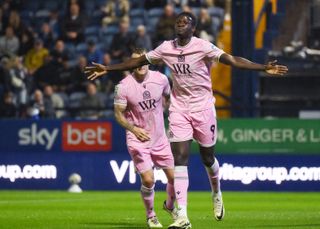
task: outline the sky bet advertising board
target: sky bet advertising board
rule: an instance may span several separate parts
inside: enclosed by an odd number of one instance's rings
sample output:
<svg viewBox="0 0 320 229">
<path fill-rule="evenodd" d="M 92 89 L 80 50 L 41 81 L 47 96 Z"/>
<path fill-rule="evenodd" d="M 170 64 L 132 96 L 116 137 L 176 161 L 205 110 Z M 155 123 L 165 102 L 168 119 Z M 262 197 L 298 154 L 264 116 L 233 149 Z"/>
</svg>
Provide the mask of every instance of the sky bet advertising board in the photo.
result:
<svg viewBox="0 0 320 229">
<path fill-rule="evenodd" d="M 125 131 L 113 120 L 85 121 L 51 120 L 27 121 L 5 121 L 1 120 L 0 125 L 2 132 L 0 139 L 0 189 L 46 189 L 65 190 L 69 188 L 68 178 L 71 173 L 79 173 L 83 179 L 80 185 L 84 190 L 138 190 L 140 185 L 140 180 L 135 172 L 134 166 L 127 152 L 125 141 Z M 290 128 L 273 123 L 264 127 L 261 120 L 256 123 L 248 121 L 246 127 L 236 124 L 233 119 L 229 124 L 225 120 L 219 129 L 224 131 L 224 137 L 233 140 L 240 139 L 238 133 L 242 128 L 246 128 L 249 132 L 241 137 L 243 140 L 251 138 L 255 141 L 267 141 L 249 134 L 255 131 L 272 134 L 264 148 L 270 148 L 270 153 L 259 151 L 261 147 L 256 144 L 249 144 L 245 142 L 234 141 L 234 153 L 227 151 L 217 153 L 220 164 L 220 174 L 223 190 L 251 190 L 264 191 L 268 190 L 281 191 L 320 191 L 320 142 L 315 143 L 320 133 L 319 122 L 313 124 L 304 125 L 297 120 L 293 120 Z M 190 190 L 210 190 L 208 179 L 198 153 L 191 153 L 189 164 Z M 166 178 L 162 171 L 155 169 L 156 184 L 159 188 L 165 190 Z M 305 145 L 306 151 L 297 152 L 290 150 L 295 143 Z M 277 144 L 276 146 L 270 143 L 272 139 L 276 141 L 282 139 L 291 143 L 286 145 Z M 305 140 L 301 140 L 302 133 L 306 136 Z M 281 137 L 279 133 L 285 133 L 285 138 Z M 248 148 L 248 153 L 244 153 L 244 147 Z M 252 152 L 253 147 L 257 149 L 257 153 Z M 223 149 L 221 142 L 218 148 Z M 289 152 L 283 151 L 287 147 Z M 278 152 L 271 150 L 276 148 Z M 223 125 L 227 128 L 223 130 Z"/>
<path fill-rule="evenodd" d="M 0 138 L 0 152 L 18 152 L 34 152 L 44 153 L 57 152 L 108 152 L 112 150 L 117 151 L 125 151 L 126 149 L 125 144 L 120 144 L 115 140 L 120 139 L 125 139 L 124 131 L 120 128 L 113 129 L 114 121 L 67 121 L 51 120 L 39 121 L 9 120 L 3 121 L 3 119 L 0 123 L 1 130 L 5 130 L 4 134 Z"/>
</svg>

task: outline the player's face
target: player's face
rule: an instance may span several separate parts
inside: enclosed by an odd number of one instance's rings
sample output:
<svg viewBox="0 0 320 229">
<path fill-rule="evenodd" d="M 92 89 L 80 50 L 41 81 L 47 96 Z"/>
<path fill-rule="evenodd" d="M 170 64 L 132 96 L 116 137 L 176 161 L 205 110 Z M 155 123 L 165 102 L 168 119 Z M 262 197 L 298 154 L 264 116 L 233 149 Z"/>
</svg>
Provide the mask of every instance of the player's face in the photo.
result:
<svg viewBox="0 0 320 229">
<path fill-rule="evenodd" d="M 147 74 L 149 67 L 148 65 L 144 65 L 140 67 L 133 70 L 133 71 L 136 76 L 145 76 Z M 131 57 L 133 58 L 137 58 L 145 54 L 146 53 L 141 54 L 133 53 Z"/>
<path fill-rule="evenodd" d="M 194 31 L 191 21 L 192 19 L 187 16 L 183 15 L 177 18 L 175 24 L 175 31 L 178 37 L 187 37 L 192 36 L 192 35 Z"/>
</svg>

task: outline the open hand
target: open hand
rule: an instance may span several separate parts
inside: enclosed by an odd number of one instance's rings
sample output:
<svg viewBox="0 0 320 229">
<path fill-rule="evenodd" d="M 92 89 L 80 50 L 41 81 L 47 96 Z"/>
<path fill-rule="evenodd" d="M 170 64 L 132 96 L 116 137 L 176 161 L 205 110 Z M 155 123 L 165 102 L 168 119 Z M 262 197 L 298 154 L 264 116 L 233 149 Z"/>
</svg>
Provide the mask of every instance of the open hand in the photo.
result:
<svg viewBox="0 0 320 229">
<path fill-rule="evenodd" d="M 144 142 L 150 140 L 150 137 L 149 137 L 147 132 L 143 129 L 135 126 L 132 130 L 132 133 L 142 142 Z"/>
<path fill-rule="evenodd" d="M 93 81 L 94 80 L 103 75 L 107 73 L 107 72 L 104 65 L 93 62 L 92 61 L 93 66 L 86 66 L 84 70 L 84 72 L 87 76 L 88 79 Z"/>
<path fill-rule="evenodd" d="M 267 66 L 266 64 L 265 72 L 272 75 L 282 75 L 286 74 L 288 70 L 287 66 L 282 65 L 278 65 L 276 64 L 277 60 L 273 60 L 275 61 L 268 62 Z"/>
</svg>

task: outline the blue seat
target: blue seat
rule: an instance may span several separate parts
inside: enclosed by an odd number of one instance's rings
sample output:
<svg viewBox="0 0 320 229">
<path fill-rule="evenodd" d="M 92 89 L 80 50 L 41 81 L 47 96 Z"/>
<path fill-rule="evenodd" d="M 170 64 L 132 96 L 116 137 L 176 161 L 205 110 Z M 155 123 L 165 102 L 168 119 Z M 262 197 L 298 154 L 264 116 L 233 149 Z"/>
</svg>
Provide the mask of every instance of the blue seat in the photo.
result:
<svg viewBox="0 0 320 229">
<path fill-rule="evenodd" d="M 217 17 L 221 19 L 221 21 L 224 17 L 224 10 L 222 8 L 218 7 L 211 7 L 207 9 L 209 10 L 208 11 L 211 17 Z"/>
<path fill-rule="evenodd" d="M 138 8 L 143 9 L 144 5 L 144 1 L 142 0 L 130 0 L 130 5 L 132 10 L 133 9 Z"/>
<path fill-rule="evenodd" d="M 152 32 L 153 31 L 157 28 L 156 27 L 159 20 L 159 17 L 152 17 L 148 18 L 147 22 L 148 32 L 150 28 Z"/>
<path fill-rule="evenodd" d="M 43 10 L 38 10 L 36 13 L 35 11 L 34 18 L 36 21 L 37 22 L 38 20 L 47 21 L 49 20 L 50 12 L 50 11 L 46 9 L 41 9 Z"/>
<path fill-rule="evenodd" d="M 96 7 L 95 2 L 90 0 L 86 1 L 85 2 L 85 8 L 86 14 L 90 16 L 95 11 Z"/>
<path fill-rule="evenodd" d="M 113 35 L 107 34 L 105 35 L 100 37 L 100 44 L 102 45 L 102 49 L 105 50 L 109 50 L 110 48 L 111 43 L 113 38 Z"/>
<path fill-rule="evenodd" d="M 81 101 L 86 95 L 86 93 L 82 92 L 74 92 L 70 95 L 69 100 L 69 107 L 74 108 L 80 107 L 81 103 Z"/>
<path fill-rule="evenodd" d="M 111 25 L 100 29 L 100 36 L 108 35 L 112 35 L 116 34 L 119 30 L 118 26 L 114 25 Z"/>
<path fill-rule="evenodd" d="M 144 9 L 138 8 L 136 9 L 131 9 L 130 12 L 130 17 L 144 17 Z"/>
<path fill-rule="evenodd" d="M 54 10 L 58 10 L 59 6 L 59 2 L 54 0 L 45 0 L 47 1 L 43 1 L 43 9 L 49 10 L 50 11 Z"/>
<path fill-rule="evenodd" d="M 198 7 L 193 7 L 191 8 L 194 15 L 198 17 L 200 12 L 200 8 Z"/>
<path fill-rule="evenodd" d="M 95 3 L 96 7 L 100 8 L 100 7 L 105 5 L 107 1 L 105 0 L 95 0 Z"/>
<path fill-rule="evenodd" d="M 143 24 L 144 26 L 144 19 L 139 17 L 135 17 L 131 19 L 131 26 L 133 27 L 137 27 L 139 25 Z"/>
<path fill-rule="evenodd" d="M 30 11 L 32 12 L 36 12 L 39 8 L 40 10 L 41 2 L 42 1 L 27 1 L 29 2 L 25 3 L 24 8 L 24 10 Z"/>
<path fill-rule="evenodd" d="M 219 32 L 219 30 L 222 26 L 222 22 L 220 18 L 216 17 L 212 17 L 212 22 L 213 30 L 215 34 L 218 32 Z"/>
<path fill-rule="evenodd" d="M 27 22 L 31 22 L 33 19 L 34 13 L 32 11 L 26 10 L 24 10 L 19 13 L 20 15 L 21 20 L 25 23 Z"/>
<path fill-rule="evenodd" d="M 100 26 L 101 24 L 102 18 L 103 16 L 101 11 L 100 10 L 96 10 L 92 13 L 89 23 L 89 25 L 94 26 Z"/>
<path fill-rule="evenodd" d="M 148 13 L 148 18 L 153 17 L 160 17 L 163 13 L 163 9 L 161 8 L 153 8 L 149 10 Z"/>
<path fill-rule="evenodd" d="M 97 26 L 89 26 L 85 28 L 85 36 L 98 36 L 99 34 L 99 29 L 101 29 Z"/>
<path fill-rule="evenodd" d="M 80 55 L 84 53 L 87 49 L 87 44 L 85 43 L 81 43 L 77 45 L 75 49 L 76 55 Z"/>
<path fill-rule="evenodd" d="M 99 40 L 98 36 L 94 36 L 90 35 L 92 36 L 86 36 L 86 42 L 91 41 L 92 41 L 96 44 Z"/>
</svg>

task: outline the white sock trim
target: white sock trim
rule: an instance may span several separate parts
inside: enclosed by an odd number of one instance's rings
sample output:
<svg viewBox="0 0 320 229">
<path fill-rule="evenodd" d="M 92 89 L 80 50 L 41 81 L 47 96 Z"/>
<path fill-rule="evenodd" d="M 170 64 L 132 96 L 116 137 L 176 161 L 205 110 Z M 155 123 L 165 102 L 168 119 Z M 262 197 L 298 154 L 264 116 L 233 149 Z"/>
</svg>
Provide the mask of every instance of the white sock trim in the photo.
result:
<svg viewBox="0 0 320 229">
<path fill-rule="evenodd" d="M 188 167 L 186 166 L 175 166 L 174 168 L 174 172 L 187 172 L 188 171 Z"/>
<path fill-rule="evenodd" d="M 154 185 L 150 188 L 147 187 L 142 184 L 141 187 L 141 192 L 145 193 L 146 194 L 152 194 L 154 190 L 155 185 Z"/>
</svg>

